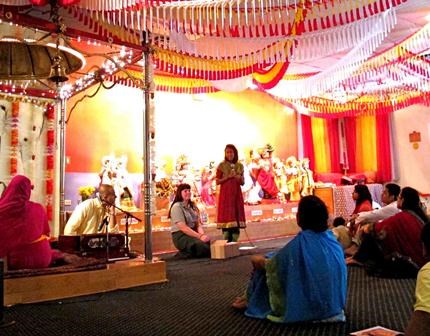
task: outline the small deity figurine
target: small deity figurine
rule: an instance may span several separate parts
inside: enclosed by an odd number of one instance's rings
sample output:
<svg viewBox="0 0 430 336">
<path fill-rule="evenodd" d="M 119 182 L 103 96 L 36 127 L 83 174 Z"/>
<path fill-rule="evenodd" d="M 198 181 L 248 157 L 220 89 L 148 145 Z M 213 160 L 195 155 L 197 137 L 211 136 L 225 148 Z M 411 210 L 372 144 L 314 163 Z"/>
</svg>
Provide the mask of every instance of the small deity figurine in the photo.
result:
<svg viewBox="0 0 430 336">
<path fill-rule="evenodd" d="M 164 162 L 157 162 L 155 166 L 155 174 L 154 179 L 156 190 L 156 196 L 162 199 L 167 199 L 171 196 L 170 195 L 174 193 L 174 189 L 170 180 L 167 175 L 166 170 L 166 163 Z"/>
<path fill-rule="evenodd" d="M 100 184 L 105 184 L 112 185 L 112 178 L 114 178 L 114 174 L 113 164 L 114 158 L 112 155 L 108 155 L 103 157 L 101 161 L 102 165 L 102 168 L 99 174 L 100 180 Z"/>
<path fill-rule="evenodd" d="M 251 162 L 248 166 L 244 160 L 241 160 L 244 167 L 244 185 L 241 186 L 242 191 L 245 204 L 251 205 L 255 205 L 261 203 L 261 196 L 260 198 L 261 187 L 252 172 L 253 162 Z M 251 150 L 250 154 L 252 159 L 253 150 Z"/>
<path fill-rule="evenodd" d="M 207 206 L 215 206 L 216 202 L 216 196 L 215 198 L 216 190 L 216 181 L 215 183 L 216 171 L 215 162 L 211 161 L 208 166 L 203 168 L 201 174 L 201 199 L 203 203 Z"/>
<path fill-rule="evenodd" d="M 200 177 L 192 168 L 189 160 L 186 155 L 183 154 L 178 157 L 175 167 L 175 171 L 172 174 L 171 178 L 172 182 L 172 185 L 176 188 L 177 185 L 184 183 L 189 184 L 193 193 L 195 197 L 200 197 L 200 191 L 198 186 L 196 182 L 200 181 Z"/>
<path fill-rule="evenodd" d="M 303 158 L 300 163 L 301 169 L 301 186 L 302 184 L 301 195 L 302 197 L 310 195 L 313 195 L 315 186 L 315 183 L 313 177 L 313 172 L 310 170 L 309 165 L 309 159 L 307 158 Z"/>
<path fill-rule="evenodd" d="M 284 163 L 278 158 L 274 158 L 273 161 L 273 165 L 275 177 L 275 181 L 278 189 L 279 190 L 278 197 L 281 202 L 286 202 L 289 192 L 287 181 L 287 177 L 286 170 Z"/>
<path fill-rule="evenodd" d="M 301 183 L 300 178 L 300 172 L 297 166 L 298 164 L 297 159 L 293 156 L 291 156 L 286 159 L 286 167 L 287 183 L 289 195 L 289 201 L 299 201 L 301 197 L 300 196 Z"/>
<path fill-rule="evenodd" d="M 264 147 L 259 149 L 258 153 L 260 154 L 260 158 L 259 163 L 260 168 L 257 179 L 264 193 L 264 198 L 273 199 L 277 198 L 279 192 L 275 182 L 275 177 L 273 169 L 272 155 L 274 150 L 270 144 L 268 144 Z"/>
<path fill-rule="evenodd" d="M 127 162 L 128 161 L 127 156 L 124 155 L 118 158 L 112 155 L 102 157 L 102 168 L 99 174 L 100 180 L 100 184 L 105 184 L 112 185 L 114 189 L 116 197 L 115 204 L 117 206 L 124 206 L 130 208 L 134 208 L 135 206 L 133 199 L 133 196 L 131 192 L 132 189 L 129 185 L 128 176 L 128 172 L 126 168 Z"/>
</svg>

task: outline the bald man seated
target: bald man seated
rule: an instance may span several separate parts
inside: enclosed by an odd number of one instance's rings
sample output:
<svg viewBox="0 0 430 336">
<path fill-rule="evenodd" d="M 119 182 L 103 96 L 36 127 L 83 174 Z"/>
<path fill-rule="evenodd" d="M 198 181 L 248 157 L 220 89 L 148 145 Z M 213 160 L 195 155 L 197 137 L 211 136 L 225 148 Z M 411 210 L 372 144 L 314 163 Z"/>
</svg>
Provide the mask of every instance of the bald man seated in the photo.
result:
<svg viewBox="0 0 430 336">
<path fill-rule="evenodd" d="M 66 225 L 64 231 L 64 235 L 73 235 L 92 234 L 105 231 L 106 227 L 102 223 L 108 222 L 109 232 L 118 232 L 118 227 L 116 226 L 115 213 L 115 209 L 114 205 L 116 196 L 113 188 L 111 185 L 103 184 L 99 188 L 99 197 L 85 200 L 76 207 Z"/>
</svg>

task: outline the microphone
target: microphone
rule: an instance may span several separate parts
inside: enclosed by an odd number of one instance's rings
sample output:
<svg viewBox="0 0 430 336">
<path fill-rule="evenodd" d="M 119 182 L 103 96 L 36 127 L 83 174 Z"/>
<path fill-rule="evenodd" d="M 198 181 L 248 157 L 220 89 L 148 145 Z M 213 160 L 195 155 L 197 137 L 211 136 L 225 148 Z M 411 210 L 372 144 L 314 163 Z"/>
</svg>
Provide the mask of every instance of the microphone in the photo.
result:
<svg viewBox="0 0 430 336">
<path fill-rule="evenodd" d="M 105 217 L 102 221 L 100 225 L 99 226 L 98 231 L 101 231 L 106 224 L 107 227 L 108 223 L 108 217 Z"/>
</svg>

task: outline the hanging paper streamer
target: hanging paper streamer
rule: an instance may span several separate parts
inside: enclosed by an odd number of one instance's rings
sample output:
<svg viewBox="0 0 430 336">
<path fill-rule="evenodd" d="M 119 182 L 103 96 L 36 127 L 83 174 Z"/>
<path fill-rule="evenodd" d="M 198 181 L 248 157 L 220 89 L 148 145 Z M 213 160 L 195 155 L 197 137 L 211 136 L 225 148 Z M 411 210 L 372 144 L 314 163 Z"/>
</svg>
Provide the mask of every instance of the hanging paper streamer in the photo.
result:
<svg viewBox="0 0 430 336">
<path fill-rule="evenodd" d="M 153 33 L 150 42 L 156 46 L 154 57 L 157 65 L 161 65 L 161 70 L 175 75 L 200 78 L 211 80 L 222 80 L 235 78 L 252 73 L 256 69 L 261 69 L 279 62 L 288 62 L 292 51 L 284 45 L 294 43 L 294 56 L 297 61 L 309 60 L 323 56 L 334 50 L 340 51 L 358 44 L 374 32 L 375 19 L 386 34 L 395 21 L 395 17 L 389 17 L 383 22 L 380 17 L 405 4 L 407 0 L 395 1 L 368 0 L 364 2 L 343 0 L 321 1 L 300 1 L 282 6 L 276 1 L 226 0 L 164 1 L 132 0 L 127 1 L 115 0 L 110 1 L 84 0 L 69 8 L 72 15 L 96 33 L 106 38 L 113 36 L 122 41 L 140 46 L 140 30 L 149 30 Z M 369 47 L 380 42 L 373 39 L 365 47 Z M 311 46 L 319 45 L 318 51 Z"/>
<path fill-rule="evenodd" d="M 48 0 L 0 0 L 0 4 L 4 4 L 10 6 L 24 6 L 28 5 L 39 6 L 44 6 L 49 4 L 51 2 Z M 80 2 L 80 0 L 57 0 L 58 5 L 61 6 L 67 6 L 76 4 Z"/>
</svg>

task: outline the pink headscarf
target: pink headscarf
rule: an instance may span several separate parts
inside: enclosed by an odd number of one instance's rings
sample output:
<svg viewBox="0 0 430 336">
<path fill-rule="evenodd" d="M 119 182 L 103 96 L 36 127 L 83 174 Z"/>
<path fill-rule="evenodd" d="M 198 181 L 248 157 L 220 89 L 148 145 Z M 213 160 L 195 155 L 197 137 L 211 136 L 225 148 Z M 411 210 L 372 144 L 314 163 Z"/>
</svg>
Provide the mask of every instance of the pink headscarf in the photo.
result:
<svg viewBox="0 0 430 336">
<path fill-rule="evenodd" d="M 47 226 L 47 222 L 43 207 L 39 204 L 30 201 L 31 189 L 31 182 L 27 177 L 20 175 L 16 175 L 8 185 L 0 199 L 0 258 L 6 255 L 11 251 L 22 244 L 26 244 L 38 238 L 43 232 Z"/>
</svg>

